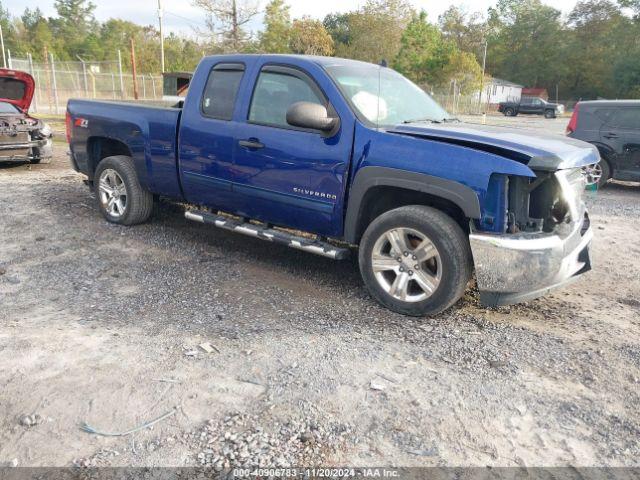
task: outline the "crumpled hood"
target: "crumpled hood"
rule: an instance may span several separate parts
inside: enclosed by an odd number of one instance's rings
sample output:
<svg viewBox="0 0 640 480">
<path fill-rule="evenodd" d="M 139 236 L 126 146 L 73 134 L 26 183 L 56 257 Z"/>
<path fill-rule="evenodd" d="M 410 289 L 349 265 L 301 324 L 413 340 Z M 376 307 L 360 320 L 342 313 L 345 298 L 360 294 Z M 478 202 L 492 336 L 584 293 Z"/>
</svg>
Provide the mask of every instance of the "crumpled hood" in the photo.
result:
<svg viewBox="0 0 640 480">
<path fill-rule="evenodd" d="M 561 169 L 575 168 L 598 163 L 600 158 L 597 148 L 585 142 L 559 135 L 547 135 L 531 130 L 500 127 L 463 123 L 429 124 L 423 124 L 400 125 L 387 130 L 391 133 L 403 134 L 456 144 L 467 147 L 486 151 L 510 158 L 526 164 L 529 168 L 553 171 Z"/>
<path fill-rule="evenodd" d="M 31 104 L 33 98 L 35 86 L 35 80 L 30 74 L 21 71 L 6 69 L 0 69 L 0 101 L 10 103 L 18 107 L 22 112 L 27 113 Z"/>
</svg>

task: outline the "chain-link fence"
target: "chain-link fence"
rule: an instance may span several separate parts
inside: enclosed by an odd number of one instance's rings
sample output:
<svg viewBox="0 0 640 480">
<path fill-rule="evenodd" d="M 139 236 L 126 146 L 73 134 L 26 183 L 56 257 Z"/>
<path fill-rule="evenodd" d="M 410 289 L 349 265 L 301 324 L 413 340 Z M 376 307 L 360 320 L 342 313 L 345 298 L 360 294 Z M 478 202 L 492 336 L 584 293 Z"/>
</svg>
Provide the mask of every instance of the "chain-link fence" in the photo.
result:
<svg viewBox="0 0 640 480">
<path fill-rule="evenodd" d="M 452 115 L 475 114 L 484 113 L 490 111 L 490 105 L 480 99 L 480 91 L 471 93 L 463 93 L 459 83 L 452 80 L 448 88 L 443 88 L 431 93 L 434 99 Z"/>
<path fill-rule="evenodd" d="M 67 101 L 71 98 L 81 98 L 111 100 L 130 100 L 135 98 L 134 76 L 130 73 L 123 71 L 121 62 L 117 61 L 96 62 L 74 61 L 57 61 L 50 55 L 47 62 L 34 62 L 31 57 L 24 59 L 12 58 L 10 68 L 29 72 L 36 80 L 36 89 L 31 109 L 35 112 L 43 112 L 59 114 L 64 113 Z M 139 100 L 161 100 L 163 93 L 162 75 L 138 74 L 136 80 Z"/>
</svg>

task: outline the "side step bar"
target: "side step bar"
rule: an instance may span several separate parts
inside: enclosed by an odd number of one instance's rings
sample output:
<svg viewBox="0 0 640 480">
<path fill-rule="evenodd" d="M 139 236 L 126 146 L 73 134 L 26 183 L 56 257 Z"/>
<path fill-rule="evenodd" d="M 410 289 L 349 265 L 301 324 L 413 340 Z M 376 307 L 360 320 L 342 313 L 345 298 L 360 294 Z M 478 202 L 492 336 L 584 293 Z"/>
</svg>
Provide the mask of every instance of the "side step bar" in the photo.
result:
<svg viewBox="0 0 640 480">
<path fill-rule="evenodd" d="M 283 244 L 289 247 L 333 259 L 340 260 L 347 258 L 350 252 L 349 249 L 337 247 L 328 243 L 317 240 L 312 240 L 268 227 L 240 221 L 207 212 L 197 211 L 185 211 L 185 218 L 191 220 L 202 223 L 214 225 L 219 228 L 235 232 L 267 241 Z"/>
</svg>

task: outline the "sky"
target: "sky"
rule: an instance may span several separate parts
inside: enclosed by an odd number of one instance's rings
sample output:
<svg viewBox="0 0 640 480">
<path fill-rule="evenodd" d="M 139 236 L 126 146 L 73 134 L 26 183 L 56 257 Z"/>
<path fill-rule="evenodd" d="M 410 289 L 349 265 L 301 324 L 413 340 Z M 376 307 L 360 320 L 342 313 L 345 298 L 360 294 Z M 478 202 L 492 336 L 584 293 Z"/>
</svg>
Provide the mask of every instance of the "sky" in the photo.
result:
<svg viewBox="0 0 640 480">
<path fill-rule="evenodd" d="M 121 18 L 141 24 L 157 24 L 157 0 L 92 0 L 96 6 L 95 15 L 98 20 L 103 21 L 109 18 Z M 203 16 L 200 10 L 192 6 L 190 0 L 163 0 L 165 13 L 164 22 L 165 30 L 193 36 L 196 28 L 204 26 Z M 365 0 L 289 0 L 292 17 L 296 18 L 305 15 L 321 19 L 328 13 L 337 12 L 344 12 L 356 9 L 363 4 Z M 464 8 L 470 12 L 486 12 L 489 7 L 495 4 L 497 0 L 410 0 L 418 10 L 424 9 L 432 21 L 436 21 L 439 15 L 451 5 L 455 5 Z M 2 4 L 13 15 L 20 16 L 26 7 L 33 8 L 40 7 L 46 16 L 55 16 L 54 0 L 3 0 Z M 542 2 L 561 9 L 566 13 L 570 12 L 577 0 L 543 0 Z M 261 21 L 257 20 L 253 25 L 253 29 L 258 29 Z M 265 5 L 268 0 L 261 0 L 261 6 Z"/>
</svg>

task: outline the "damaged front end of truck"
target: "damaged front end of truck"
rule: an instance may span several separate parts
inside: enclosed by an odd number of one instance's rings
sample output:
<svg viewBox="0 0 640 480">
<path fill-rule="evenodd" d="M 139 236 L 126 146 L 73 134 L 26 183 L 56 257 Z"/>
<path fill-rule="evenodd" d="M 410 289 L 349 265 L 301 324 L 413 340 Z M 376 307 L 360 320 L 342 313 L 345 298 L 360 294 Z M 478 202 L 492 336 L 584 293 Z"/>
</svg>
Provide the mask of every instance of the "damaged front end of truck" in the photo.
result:
<svg viewBox="0 0 640 480">
<path fill-rule="evenodd" d="M 529 131 L 460 123 L 461 124 L 401 127 L 395 131 L 438 142 L 464 147 L 462 152 L 479 151 L 507 161 L 513 168 L 500 168 L 490 175 L 487 188 L 481 199 L 482 217 L 470 222 L 470 244 L 473 256 L 478 287 L 482 303 L 489 306 L 507 305 L 534 299 L 570 282 L 591 269 L 589 248 L 593 235 L 584 199 L 586 181 L 582 167 L 599 162 L 599 154 L 596 148 L 588 144 L 563 137 L 544 135 Z"/>
<path fill-rule="evenodd" d="M 577 278 L 591 269 L 589 248 L 593 235 L 583 196 L 586 181 L 580 167 L 554 171 L 535 171 L 537 178 L 503 177 L 498 180 L 504 183 L 505 199 L 505 232 L 499 234 L 487 233 L 472 229 L 470 240 L 475 264 L 477 281 L 482 303 L 492 306 L 511 304 L 536 298 Z"/>
<path fill-rule="evenodd" d="M 517 303 L 539 297 L 574 280 L 591 269 L 590 245 L 593 238 L 593 233 L 585 202 L 586 179 L 583 172 L 583 166 L 600 159 L 596 149 L 584 143 L 573 145 L 558 141 L 563 147 L 559 149 L 548 148 L 548 138 L 545 152 L 529 152 L 521 158 L 536 176 L 531 177 L 500 175 L 492 176 L 492 182 L 499 183 L 498 191 L 503 204 L 502 233 L 481 232 L 472 226 L 470 240 L 475 264 L 477 281 L 482 303 L 493 306 Z"/>
</svg>

